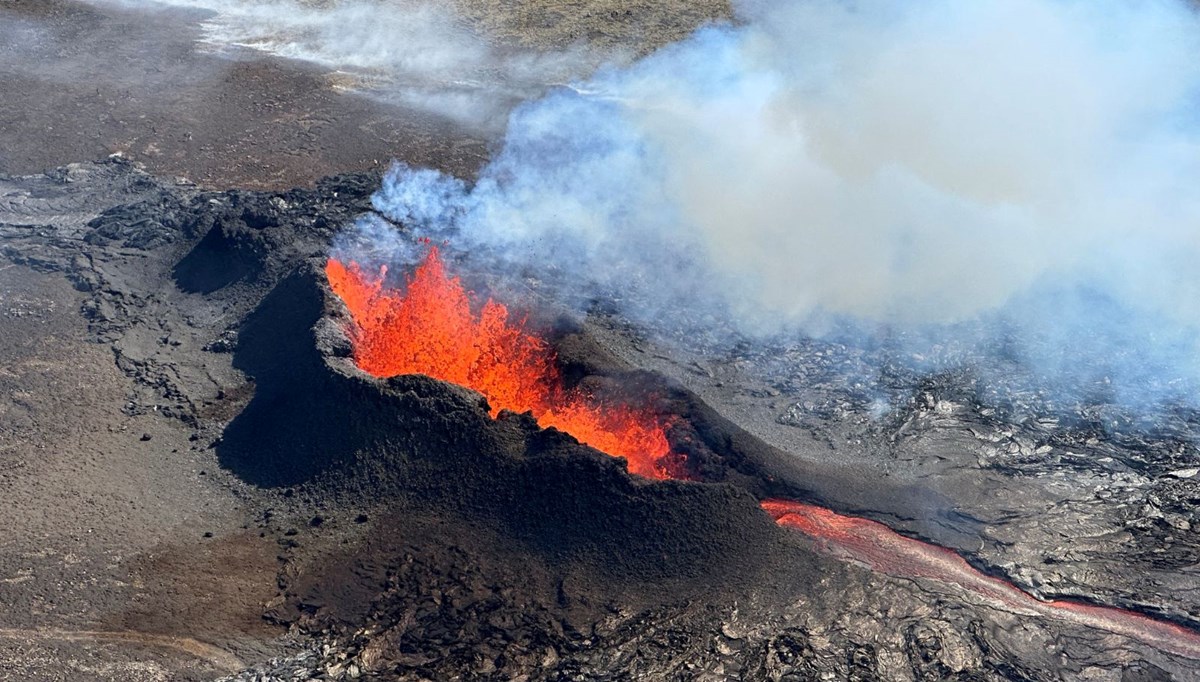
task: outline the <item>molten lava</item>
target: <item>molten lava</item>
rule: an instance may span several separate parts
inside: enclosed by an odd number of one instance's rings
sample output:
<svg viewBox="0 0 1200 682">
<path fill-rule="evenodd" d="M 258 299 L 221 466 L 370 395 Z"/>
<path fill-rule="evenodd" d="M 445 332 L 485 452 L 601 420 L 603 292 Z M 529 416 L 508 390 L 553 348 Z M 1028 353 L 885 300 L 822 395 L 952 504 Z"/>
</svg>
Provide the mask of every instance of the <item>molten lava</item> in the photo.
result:
<svg viewBox="0 0 1200 682">
<path fill-rule="evenodd" d="M 680 478 L 680 472 L 673 469 L 663 421 L 652 414 L 622 405 L 604 404 L 577 391 L 564 390 L 552 347 L 511 319 L 505 306 L 488 299 L 476 313 L 458 278 L 448 276 L 437 249 L 432 247 L 424 262 L 408 277 L 403 291 L 385 287 L 386 267 L 375 274 L 365 274 L 357 264 L 330 259 L 325 268 L 331 288 L 344 301 L 355 323 L 350 331 L 356 363 L 366 372 L 381 377 L 418 373 L 471 388 L 486 396 L 495 417 L 502 409 L 532 413 L 543 427 L 554 427 L 605 453 L 626 458 L 631 472 L 654 479 Z M 778 524 L 810 535 L 825 551 L 894 576 L 932 580 L 969 591 L 994 606 L 1016 613 L 1054 618 L 1119 634 L 1185 657 L 1200 659 L 1200 634 L 1183 627 L 1124 610 L 1062 600 L 1041 602 L 1007 582 L 980 572 L 950 550 L 899 535 L 882 524 L 795 501 L 766 499 L 760 505 Z"/>
<path fill-rule="evenodd" d="M 760 505 L 779 525 L 796 529 L 817 540 L 819 546 L 836 556 L 866 565 L 875 571 L 905 578 L 922 578 L 960 587 L 998 607 L 1013 612 L 1052 618 L 1088 627 L 1101 629 L 1144 642 L 1159 649 L 1193 659 L 1200 659 L 1200 634 L 1187 628 L 1119 608 L 1098 606 L 1065 600 L 1040 601 L 1012 584 L 980 572 L 951 550 L 902 536 L 884 525 L 867 519 L 841 515 L 824 508 L 790 500 L 765 500 Z"/>
<path fill-rule="evenodd" d="M 603 452 L 626 459 L 630 472 L 653 479 L 674 478 L 666 464 L 670 450 L 663 420 L 625 405 L 605 404 L 579 392 L 565 390 L 552 347 L 542 339 L 526 331 L 522 322 L 511 321 L 507 307 L 489 298 L 476 313 L 459 279 L 448 275 L 437 248 L 432 246 L 426 258 L 407 279 L 404 291 L 384 287 L 386 265 L 376 274 L 364 273 L 356 263 L 329 259 L 325 270 L 332 290 L 345 302 L 355 324 L 350 331 L 356 365 L 378 378 L 419 373 L 476 390 L 487 398 L 494 418 L 502 410 L 532 413 L 542 427 L 554 427 Z"/>
</svg>

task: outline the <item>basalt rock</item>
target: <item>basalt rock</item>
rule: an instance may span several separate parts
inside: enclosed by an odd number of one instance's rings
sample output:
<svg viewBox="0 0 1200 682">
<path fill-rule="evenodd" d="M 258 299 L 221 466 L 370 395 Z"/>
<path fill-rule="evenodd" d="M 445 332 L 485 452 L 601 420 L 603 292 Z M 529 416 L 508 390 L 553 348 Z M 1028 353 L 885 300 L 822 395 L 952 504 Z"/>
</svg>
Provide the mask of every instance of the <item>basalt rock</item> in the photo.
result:
<svg viewBox="0 0 1200 682">
<path fill-rule="evenodd" d="M 63 273 L 82 291 L 94 342 L 108 345 L 131 382 L 124 413 L 179 419 L 194 429 L 193 448 L 211 447 L 279 553 L 278 595 L 264 615 L 292 627 L 293 652 L 240 676 L 360 678 L 694 679 L 1188 679 L 1197 663 L 1129 638 L 1016 609 L 993 608 L 954 584 L 880 574 L 837 554 L 837 547 L 776 526 L 757 504 L 764 497 L 787 497 L 874 519 L 905 533 L 955 549 L 985 570 L 1038 594 L 1134 608 L 1189 625 L 1196 617 L 1196 460 L 1188 414 L 1156 430 L 1102 411 L 1069 422 L 1014 386 L 1007 409 L 978 398 L 969 371 L 922 376 L 887 371 L 892 410 L 883 414 L 854 379 L 864 366 L 889 367 L 875 351 L 806 341 L 784 349 L 744 347 L 719 354 L 678 346 L 655 347 L 610 313 L 558 325 L 553 337 L 567 381 L 653 394 L 657 409 L 677 419 L 668 436 L 686 454 L 691 481 L 651 482 L 629 475 L 623 463 L 514 413 L 491 417 L 478 394 L 424 377 L 373 378 L 354 367 L 342 310 L 323 282 L 320 266 L 336 230 L 366 210 L 376 177 L 347 176 L 286 193 L 217 193 L 152 178 L 118 159 L 30 178 L 0 178 L 0 249 L 13 266 Z M 502 280 L 504 273 L 482 272 L 478 280 Z"/>
</svg>

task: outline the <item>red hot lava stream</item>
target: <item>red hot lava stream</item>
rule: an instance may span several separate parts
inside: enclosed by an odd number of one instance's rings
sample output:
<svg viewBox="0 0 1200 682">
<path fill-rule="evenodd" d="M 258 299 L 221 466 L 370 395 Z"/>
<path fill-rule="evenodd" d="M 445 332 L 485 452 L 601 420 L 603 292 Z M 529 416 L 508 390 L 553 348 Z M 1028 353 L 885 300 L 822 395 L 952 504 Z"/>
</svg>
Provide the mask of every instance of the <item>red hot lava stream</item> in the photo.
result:
<svg viewBox="0 0 1200 682">
<path fill-rule="evenodd" d="M 564 390 L 551 345 L 511 319 L 506 306 L 489 299 L 475 312 L 459 279 L 448 275 L 437 248 L 432 246 L 424 262 L 407 278 L 404 291 L 384 287 L 386 268 L 367 274 L 355 263 L 329 259 L 325 270 L 332 290 L 344 301 L 355 324 L 349 330 L 357 366 L 378 378 L 419 373 L 476 390 L 487 398 L 494 418 L 502 410 L 532 413 L 542 427 L 556 427 L 604 453 L 625 458 L 632 473 L 654 479 L 682 478 L 669 462 L 671 453 L 663 419 L 626 405 L 604 404 L 576 391 Z M 1184 657 L 1200 660 L 1200 634 L 1189 629 L 1128 611 L 1061 600 L 1043 602 L 1002 580 L 980 573 L 953 551 L 899 535 L 880 523 L 841 515 L 820 507 L 792 501 L 768 500 L 761 505 L 780 525 L 800 531 L 818 540 L 827 551 L 892 576 L 927 579 L 964 588 L 997 606 L 1018 613 L 1053 618 L 1119 634 Z"/>
<path fill-rule="evenodd" d="M 1136 639 L 1156 648 L 1192 659 L 1200 659 L 1200 634 L 1184 627 L 1118 608 L 1097 606 L 1064 600 L 1040 601 L 1008 582 L 980 573 L 953 551 L 899 535 L 884 525 L 870 520 L 840 515 L 824 508 L 793 501 L 767 500 L 761 506 L 782 526 L 796 529 L 818 540 L 831 553 L 866 565 L 875 571 L 899 577 L 929 579 L 963 588 L 1002 608 L 1016 612 L 1058 619 Z"/>
</svg>

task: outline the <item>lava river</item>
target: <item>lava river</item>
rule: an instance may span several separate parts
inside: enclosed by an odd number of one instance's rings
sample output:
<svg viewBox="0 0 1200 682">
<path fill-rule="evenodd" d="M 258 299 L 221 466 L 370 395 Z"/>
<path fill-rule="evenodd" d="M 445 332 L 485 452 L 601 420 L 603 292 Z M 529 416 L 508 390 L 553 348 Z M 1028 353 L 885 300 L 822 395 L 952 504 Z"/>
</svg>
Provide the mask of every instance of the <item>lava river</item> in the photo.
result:
<svg viewBox="0 0 1200 682">
<path fill-rule="evenodd" d="M 926 579 L 960 587 L 1007 611 L 1058 619 L 1136 639 L 1156 648 L 1192 659 L 1200 659 L 1200 634 L 1184 627 L 1117 608 L 1102 607 L 1064 600 L 1040 601 L 1010 583 L 980 572 L 951 550 L 899 535 L 884 525 L 870 520 L 838 514 L 822 507 L 787 500 L 766 500 L 761 505 L 780 525 L 798 530 L 816 539 L 825 550 L 839 557 L 865 565 L 878 572 L 904 578 Z"/>
<path fill-rule="evenodd" d="M 458 278 L 448 275 L 437 248 L 431 247 L 424 261 L 407 277 L 403 291 L 385 286 L 386 268 L 368 274 L 356 263 L 329 259 L 325 270 L 332 290 L 344 301 L 354 323 L 349 331 L 358 367 L 378 377 L 421 374 L 474 389 L 486 397 L 495 417 L 502 410 L 532 413 L 542 427 L 554 427 L 607 454 L 626 458 L 631 473 L 654 479 L 680 478 L 683 472 L 674 467 L 664 419 L 648 411 L 621 404 L 605 403 L 580 392 L 564 389 L 551 345 L 511 319 L 506 306 L 489 299 L 474 312 L 469 296 Z M 779 525 L 806 533 L 828 553 L 892 576 L 934 581 L 964 589 L 1009 612 L 1062 620 L 1136 639 L 1156 648 L 1189 658 L 1200 659 L 1200 634 L 1183 627 L 1124 610 L 1066 601 L 1039 601 L 1008 582 L 981 573 L 950 550 L 899 535 L 882 524 L 794 501 L 766 500 L 761 506 Z"/>
</svg>

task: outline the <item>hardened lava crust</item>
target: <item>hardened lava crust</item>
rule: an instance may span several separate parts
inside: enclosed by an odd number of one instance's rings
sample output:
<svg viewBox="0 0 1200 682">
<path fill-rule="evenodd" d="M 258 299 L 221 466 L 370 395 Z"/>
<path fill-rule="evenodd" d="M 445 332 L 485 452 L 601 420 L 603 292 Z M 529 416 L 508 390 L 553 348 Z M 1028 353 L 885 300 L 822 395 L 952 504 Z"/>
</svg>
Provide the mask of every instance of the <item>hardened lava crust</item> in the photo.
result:
<svg viewBox="0 0 1200 682">
<path fill-rule="evenodd" d="M 980 401 L 969 370 L 919 377 L 882 351 L 814 340 L 710 346 L 644 332 L 601 300 L 585 315 L 561 308 L 550 277 L 576 277 L 564 267 L 521 282 L 472 254 L 454 253 L 453 268 L 479 292 L 541 291 L 525 312 L 553 347 L 566 382 L 645 400 L 671 421 L 671 446 L 686 455 L 686 480 L 652 481 L 629 475 L 621 462 L 512 412 L 493 419 L 477 393 L 422 376 L 372 377 L 355 366 L 345 309 L 324 280 L 323 265 L 338 232 L 370 209 L 380 170 L 393 158 L 472 179 L 499 135 L 347 90 L 344 74 L 204 40 L 204 11 L 95 0 L 9 0 L 0 8 L 0 443 L 0 679 L 37 680 L 714 680 L 1193 680 L 1200 662 L 1190 658 L 1200 618 L 1200 463 L 1194 458 L 1200 420 L 1182 411 L 1140 430 L 1107 405 L 1080 405 L 1078 415 L 1045 414 L 1035 392 L 1014 379 L 1003 411 Z M 455 12 L 503 50 L 589 47 L 603 55 L 644 54 L 732 11 L 725 2 L 664 3 L 462 0 Z M 892 411 L 881 417 L 857 382 L 862 366 L 878 371 Z"/>
<path fill-rule="evenodd" d="M 687 450 L 692 481 L 651 481 L 630 475 L 621 462 L 512 412 L 493 419 L 479 394 L 422 376 L 374 378 L 354 366 L 346 313 L 323 279 L 322 265 L 338 229 L 365 211 L 378 178 L 366 174 L 328 178 L 310 190 L 213 192 L 148 175 L 127 161 L 115 160 L 0 180 L 0 228 L 5 288 L 4 388 L 13 399 L 5 411 L 4 502 L 13 529 L 0 556 L 7 615 L 0 661 L 20 677 L 41 664 L 84 670 L 89 657 L 110 651 L 114 680 L 144 668 L 187 679 L 324 678 L 609 679 L 634 675 L 687 679 L 1043 679 L 1066 671 L 1080 679 L 1115 674 L 1131 679 L 1187 679 L 1196 662 L 1138 639 L 985 599 L 955 583 L 884 573 L 798 531 L 776 526 L 758 502 L 783 496 L 884 522 L 897 531 L 957 550 L 980 568 L 1019 583 L 1023 566 L 998 562 L 986 539 L 1004 527 L 964 473 L 934 485 L 912 472 L 879 476 L 814 437 L 769 443 L 770 431 L 747 415 L 749 381 L 717 386 L 726 372 L 745 371 L 747 358 L 671 356 L 610 317 L 559 319 L 561 311 L 546 311 L 546 331 L 569 381 L 606 383 L 654 396 L 656 408 L 678 421 L 670 437 Z M 1195 610 L 1188 593 L 1128 575 L 1070 582 L 1071 593 L 1093 603 L 1134 608 L 1187 625 Z M 1090 551 L 1160 572 L 1190 555 L 1191 536 L 1158 530 L 1147 531 Z M 1168 506 L 1187 494 L 1182 471 L 1143 491 Z M 1031 483 L 975 466 L 1003 495 Z M 940 423 L 916 420 L 906 428 L 935 437 Z M 762 394 L 789 415 L 791 393 Z M 1022 541 L 1033 552 L 1047 537 L 1033 533 Z M 79 504 L 61 504 L 63 489 L 77 491 Z M 1067 554 L 1060 575 L 1077 575 Z"/>
</svg>

